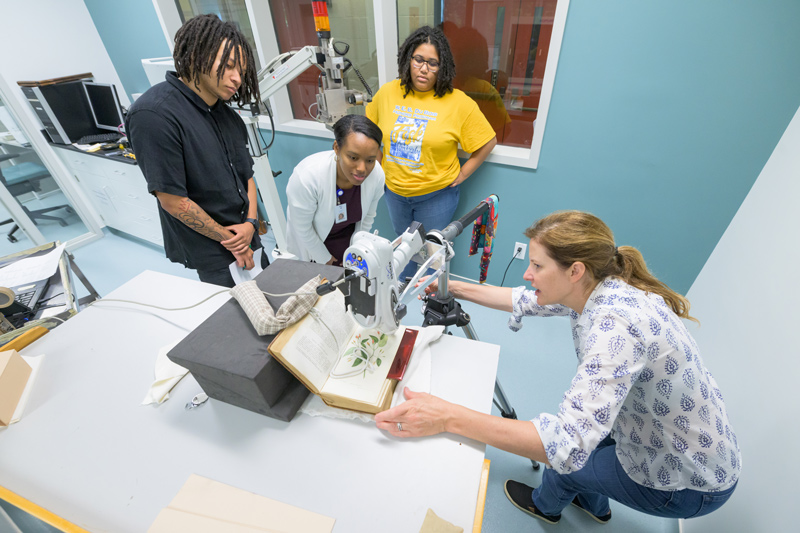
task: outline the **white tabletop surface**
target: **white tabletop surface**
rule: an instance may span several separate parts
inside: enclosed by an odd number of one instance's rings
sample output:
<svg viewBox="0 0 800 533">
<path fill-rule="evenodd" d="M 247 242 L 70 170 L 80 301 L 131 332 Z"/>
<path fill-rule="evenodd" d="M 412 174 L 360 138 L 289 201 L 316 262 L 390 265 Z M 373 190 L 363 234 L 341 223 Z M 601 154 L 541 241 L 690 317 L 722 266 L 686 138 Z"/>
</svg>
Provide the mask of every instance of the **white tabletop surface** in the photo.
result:
<svg viewBox="0 0 800 533">
<path fill-rule="evenodd" d="M 188 412 L 183 405 L 202 389 L 189 374 L 173 391 L 169 400 L 160 406 L 140 406 L 152 379 L 157 349 L 184 336 L 229 298 L 224 293 L 189 311 L 165 312 L 122 303 L 102 303 L 86 309 L 22 351 L 23 355 L 47 355 L 21 422 L 0 431 L 0 485 L 91 532 L 144 532 L 192 473 L 335 518 L 334 532 L 419 531 L 427 509 L 468 531 L 472 528 L 485 445 L 449 434 L 420 439 L 395 439 L 372 424 L 298 415 L 289 424 L 214 400 Z M 433 345 L 431 393 L 483 412 L 490 412 L 499 351 L 496 345 L 445 336 Z M 146 271 L 107 296 L 171 307 L 189 306 L 221 288 L 177 277 Z"/>
</svg>

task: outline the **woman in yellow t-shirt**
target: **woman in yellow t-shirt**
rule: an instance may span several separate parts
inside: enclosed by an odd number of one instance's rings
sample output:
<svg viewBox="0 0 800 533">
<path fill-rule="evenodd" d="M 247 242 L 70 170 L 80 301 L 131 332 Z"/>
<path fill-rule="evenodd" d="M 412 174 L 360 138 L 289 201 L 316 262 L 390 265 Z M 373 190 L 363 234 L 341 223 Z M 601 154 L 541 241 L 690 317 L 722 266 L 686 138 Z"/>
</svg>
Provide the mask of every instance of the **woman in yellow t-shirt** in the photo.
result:
<svg viewBox="0 0 800 533">
<path fill-rule="evenodd" d="M 458 204 L 460 186 L 483 162 L 496 144 L 495 132 L 474 101 L 461 91 L 453 88 L 455 65 L 448 41 L 441 30 L 427 26 L 415 30 L 405 41 L 398 54 L 399 78 L 382 86 L 366 109 L 366 115 L 383 131 L 383 158 L 381 163 L 386 177 L 385 198 L 395 232 L 400 236 L 413 221 L 421 222 L 426 231 L 444 228 L 452 219 Z M 458 145 L 472 156 L 462 166 L 458 158 Z M 411 276 L 415 270 L 407 268 L 400 277 Z"/>
</svg>

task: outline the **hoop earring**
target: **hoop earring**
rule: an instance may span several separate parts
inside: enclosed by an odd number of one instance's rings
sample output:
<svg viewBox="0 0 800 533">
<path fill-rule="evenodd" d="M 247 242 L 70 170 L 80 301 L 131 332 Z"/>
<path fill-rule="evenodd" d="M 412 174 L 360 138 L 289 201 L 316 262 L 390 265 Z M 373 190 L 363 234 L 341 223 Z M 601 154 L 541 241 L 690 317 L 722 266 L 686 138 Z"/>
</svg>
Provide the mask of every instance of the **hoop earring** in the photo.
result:
<svg viewBox="0 0 800 533">
<path fill-rule="evenodd" d="M 337 153 L 336 155 L 335 153 L 334 158 L 335 162 L 338 162 L 339 160 Z"/>
</svg>

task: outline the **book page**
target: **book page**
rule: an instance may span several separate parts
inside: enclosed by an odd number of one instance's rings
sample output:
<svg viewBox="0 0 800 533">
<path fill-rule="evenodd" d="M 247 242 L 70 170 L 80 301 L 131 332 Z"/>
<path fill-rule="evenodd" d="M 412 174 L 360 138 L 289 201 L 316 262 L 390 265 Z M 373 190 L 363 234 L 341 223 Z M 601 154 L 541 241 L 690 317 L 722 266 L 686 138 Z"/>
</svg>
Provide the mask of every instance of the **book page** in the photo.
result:
<svg viewBox="0 0 800 533">
<path fill-rule="evenodd" d="M 336 364 L 340 351 L 356 328 L 356 321 L 346 312 L 343 294 L 338 290 L 320 298 L 314 308 L 318 311 L 320 319 L 310 316 L 305 317 L 301 326 L 293 334 L 281 351 L 281 356 L 297 369 L 317 390 L 321 390 L 329 374 Z"/>
<path fill-rule="evenodd" d="M 330 377 L 321 390 L 321 394 L 331 394 L 364 402 L 374 404 L 378 399 L 398 348 L 402 339 L 405 328 L 401 327 L 392 334 L 387 334 L 375 329 L 365 329 L 359 327 L 343 350 L 343 356 L 331 373 Z"/>
</svg>

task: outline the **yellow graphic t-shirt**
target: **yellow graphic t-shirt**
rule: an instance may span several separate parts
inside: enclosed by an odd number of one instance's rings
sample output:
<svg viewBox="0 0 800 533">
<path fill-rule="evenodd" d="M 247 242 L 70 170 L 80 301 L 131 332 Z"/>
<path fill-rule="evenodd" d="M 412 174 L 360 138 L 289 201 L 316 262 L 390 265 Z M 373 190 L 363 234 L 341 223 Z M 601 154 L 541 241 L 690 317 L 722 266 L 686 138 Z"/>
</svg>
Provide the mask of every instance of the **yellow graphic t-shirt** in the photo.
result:
<svg viewBox="0 0 800 533">
<path fill-rule="evenodd" d="M 495 133 L 475 102 L 458 89 L 440 98 L 434 96 L 434 90 L 419 94 L 412 91 L 404 98 L 400 80 L 395 80 L 382 86 L 366 109 L 366 115 L 381 128 L 383 135 L 383 159 L 381 164 L 386 176 L 386 184 L 391 191 L 402 196 L 417 196 L 437 191 L 451 184 L 459 174 L 458 144 L 467 152 L 472 153 L 495 137 Z"/>
</svg>

